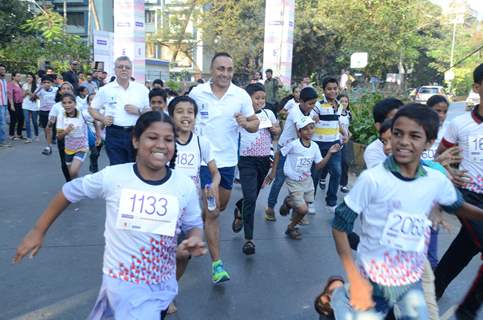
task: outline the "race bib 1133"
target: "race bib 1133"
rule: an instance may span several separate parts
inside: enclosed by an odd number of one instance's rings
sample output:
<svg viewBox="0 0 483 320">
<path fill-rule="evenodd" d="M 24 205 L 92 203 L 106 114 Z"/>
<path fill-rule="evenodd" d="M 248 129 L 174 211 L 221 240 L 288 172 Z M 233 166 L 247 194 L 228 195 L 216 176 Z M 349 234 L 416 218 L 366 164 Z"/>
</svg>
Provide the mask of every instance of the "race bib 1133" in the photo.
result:
<svg viewBox="0 0 483 320">
<path fill-rule="evenodd" d="M 151 233 L 173 237 L 175 234 L 178 217 L 180 210 L 179 202 L 177 197 L 170 195 L 165 195 L 158 193 L 149 191 L 129 189 L 122 189 L 120 197 L 116 227 L 120 229 L 130 230 Z"/>
</svg>

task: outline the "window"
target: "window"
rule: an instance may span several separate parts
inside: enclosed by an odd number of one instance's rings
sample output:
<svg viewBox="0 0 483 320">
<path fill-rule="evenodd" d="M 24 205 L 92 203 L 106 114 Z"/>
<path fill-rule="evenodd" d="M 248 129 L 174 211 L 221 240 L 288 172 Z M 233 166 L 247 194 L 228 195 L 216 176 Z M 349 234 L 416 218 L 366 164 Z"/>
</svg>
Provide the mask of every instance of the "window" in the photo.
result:
<svg viewBox="0 0 483 320">
<path fill-rule="evenodd" d="M 84 12 L 69 12 L 71 13 L 67 13 L 67 25 L 84 27 L 85 25 L 85 23 Z"/>
<path fill-rule="evenodd" d="M 145 12 L 145 22 L 146 24 L 151 23 L 155 23 L 156 17 L 155 11 L 151 11 L 147 10 Z"/>
</svg>

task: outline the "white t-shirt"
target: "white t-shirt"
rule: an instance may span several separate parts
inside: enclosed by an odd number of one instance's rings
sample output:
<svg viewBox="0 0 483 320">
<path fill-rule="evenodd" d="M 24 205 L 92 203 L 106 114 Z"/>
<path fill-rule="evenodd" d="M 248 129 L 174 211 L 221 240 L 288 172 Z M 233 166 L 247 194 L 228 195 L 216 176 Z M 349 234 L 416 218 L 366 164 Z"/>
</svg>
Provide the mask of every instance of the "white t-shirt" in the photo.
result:
<svg viewBox="0 0 483 320">
<path fill-rule="evenodd" d="M 319 148 L 316 144 L 311 142 L 309 148 L 303 145 L 300 138 L 289 143 L 280 150 L 281 154 L 286 157 L 284 168 L 284 172 L 285 176 L 292 180 L 301 181 L 311 177 L 311 169 L 313 162 L 318 163 L 323 160 Z"/>
<path fill-rule="evenodd" d="M 444 122 L 440 127 L 438 131 L 437 137 L 430 149 L 424 151 L 421 155 L 421 159 L 424 160 L 434 160 L 434 156 L 441 141 L 444 135 L 448 125 L 448 122 Z"/>
<path fill-rule="evenodd" d="M 464 188 L 479 194 L 483 194 L 483 124 L 477 117 L 475 109 L 474 111 L 468 112 L 453 119 L 449 124 L 445 132 L 442 142 L 445 147 L 450 147 L 458 144 L 462 149 L 462 153 L 463 159 L 460 165 L 460 169 L 468 171 L 471 181 L 464 186 Z"/>
<path fill-rule="evenodd" d="M 36 93 L 36 94 L 39 98 L 39 110 L 42 111 L 50 111 L 52 107 L 55 103 L 55 98 L 58 88 L 56 87 L 51 87 L 48 92 L 43 88 L 38 89 Z"/>
<path fill-rule="evenodd" d="M 58 102 L 54 104 L 50 110 L 49 113 L 48 117 L 51 118 L 56 118 L 58 117 L 60 113 L 64 112 L 64 108 L 63 107 L 62 102 Z"/>
<path fill-rule="evenodd" d="M 73 125 L 74 129 L 64 137 L 65 149 L 66 154 L 72 154 L 80 151 L 84 151 L 88 150 L 88 143 L 87 126 L 82 116 L 81 112 L 77 108 L 76 112 L 77 116 L 75 117 L 67 117 L 64 111 L 60 112 L 59 113 L 56 118 L 56 130 L 63 130 L 71 124 Z"/>
<path fill-rule="evenodd" d="M 339 121 L 340 125 L 346 133 L 349 131 L 351 116 L 350 111 L 345 112 L 342 110 L 340 110 L 340 112 Z"/>
<path fill-rule="evenodd" d="M 293 108 L 295 107 L 299 107 L 299 103 L 295 101 L 295 99 L 293 98 L 291 99 L 285 104 L 284 109 L 288 111 L 289 111 Z"/>
<path fill-rule="evenodd" d="M 385 153 L 384 152 L 384 145 L 380 139 L 376 139 L 366 147 L 363 157 L 367 168 L 371 168 L 376 166 L 384 162 L 387 157 Z"/>
<path fill-rule="evenodd" d="M 212 144 L 214 157 L 219 168 L 236 166 L 238 159 L 238 145 L 239 127 L 235 119 L 235 114 L 240 113 L 246 117 L 253 116 L 254 112 L 251 99 L 247 92 L 234 84 L 230 84 L 228 89 L 224 96 L 220 99 L 213 94 L 210 83 L 208 82 L 194 87 L 190 93 L 189 96 L 195 100 L 198 106 L 199 113 L 197 118 L 196 129 L 197 134 L 207 138 Z"/>
<path fill-rule="evenodd" d="M 423 271 L 430 231 L 430 223 L 428 217 L 434 204 L 451 205 L 457 201 L 457 194 L 455 188 L 447 177 L 439 171 L 425 166 L 427 175 L 408 181 L 399 179 L 381 164 L 373 168 L 365 170 L 359 177 L 349 193 L 344 199 L 345 204 L 360 216 L 362 229 L 360 242 L 357 252 L 357 261 L 361 272 L 373 282 L 386 286 L 399 286 L 414 283 L 421 279 Z M 396 249 L 404 247 L 390 245 L 392 237 L 406 240 L 410 232 L 417 236 L 420 251 L 412 251 L 417 246 L 411 246 L 411 250 Z"/>
<path fill-rule="evenodd" d="M 175 168 L 176 171 L 181 172 L 191 178 L 197 187 L 198 189 L 200 186 L 200 169 L 202 162 L 207 164 L 211 161 L 214 160 L 211 144 L 205 137 L 200 137 L 193 133 L 186 144 L 182 144 L 178 141 L 176 141 L 177 154 Z"/>
<path fill-rule="evenodd" d="M 305 116 L 299 107 L 289 110 L 288 115 L 285 122 L 283 130 L 279 139 L 279 145 L 283 147 L 292 141 L 298 138 L 296 126 L 296 122 L 301 118 Z"/>
<path fill-rule="evenodd" d="M 163 297 L 168 297 L 165 308 L 176 295 L 178 286 L 176 279 L 176 255 L 177 237 L 182 229 L 185 233 L 193 228 L 203 228 L 200 206 L 196 189 L 192 181 L 184 175 L 173 170 L 169 170 L 168 176 L 160 182 L 145 181 L 140 177 L 133 162 L 119 165 L 110 166 L 96 173 L 79 178 L 65 184 L 62 191 L 64 195 L 70 202 L 74 203 L 86 198 L 92 199 L 101 198 L 106 200 L 105 241 L 105 246 L 103 262 L 103 273 L 107 276 L 137 284 L 161 284 Z M 136 210 L 141 210 L 143 216 L 154 210 L 163 210 L 163 196 L 176 198 L 179 204 L 179 210 L 177 214 L 175 233 L 173 237 L 151 233 L 117 228 L 117 219 L 121 216 L 120 211 L 125 211 L 120 208 L 121 194 L 127 190 L 135 190 L 134 197 L 126 200 L 132 202 L 134 216 L 140 214 Z M 151 193 L 156 193 L 160 197 L 144 196 Z"/>
<path fill-rule="evenodd" d="M 29 96 L 25 96 L 22 103 L 22 107 L 24 110 L 35 111 L 39 111 L 40 103 L 39 105 L 39 100 L 37 99 L 34 101 L 31 100 Z M 22 87 L 23 91 L 31 93 L 31 85 L 27 83 L 24 83 Z"/>
<path fill-rule="evenodd" d="M 149 91 L 145 86 L 136 82 L 130 81 L 127 89 L 122 88 L 116 80 L 101 87 L 92 102 L 92 108 L 99 110 L 104 107 L 106 116 L 112 116 L 114 125 L 126 127 L 130 126 L 134 126 L 139 117 L 140 116 L 128 113 L 124 110 L 125 105 L 130 104 L 135 106 L 142 112 L 146 110 L 150 110 L 149 101 Z"/>
<path fill-rule="evenodd" d="M 271 154 L 272 140 L 271 134 L 268 125 L 272 126 L 276 124 L 277 120 L 274 114 L 271 110 L 267 109 L 263 109 L 256 113 L 256 114 L 260 121 L 260 126 L 258 132 L 251 133 L 242 128 L 240 130 L 240 156 L 252 156 L 257 157 L 268 156 Z"/>
</svg>

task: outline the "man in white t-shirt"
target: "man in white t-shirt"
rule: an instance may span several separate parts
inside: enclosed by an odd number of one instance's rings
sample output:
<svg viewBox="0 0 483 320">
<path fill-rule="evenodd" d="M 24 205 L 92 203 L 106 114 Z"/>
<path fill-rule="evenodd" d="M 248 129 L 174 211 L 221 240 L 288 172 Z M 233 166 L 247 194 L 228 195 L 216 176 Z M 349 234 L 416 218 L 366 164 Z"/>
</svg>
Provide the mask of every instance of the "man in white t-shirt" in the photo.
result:
<svg viewBox="0 0 483 320">
<path fill-rule="evenodd" d="M 226 207 L 230 197 L 234 179 L 235 168 L 238 161 L 238 136 L 240 127 L 250 132 L 257 132 L 259 121 L 253 110 L 251 98 L 246 91 L 231 82 L 234 72 L 233 60 L 229 54 L 224 52 L 215 54 L 211 62 L 211 80 L 192 89 L 189 96 L 195 100 L 199 109 L 196 129 L 197 134 L 208 139 L 213 147 L 213 152 L 221 177 L 219 189 L 219 212 L 223 211 Z M 210 214 L 206 215 L 205 228 L 210 253 L 213 263 L 213 281 L 218 282 L 229 280 L 220 258 L 218 214 L 212 214 L 210 210 Z M 204 163 L 200 170 L 201 189 L 203 189 L 211 183 L 211 173 Z M 218 274 L 223 280 L 219 281 Z"/>
<path fill-rule="evenodd" d="M 458 168 L 469 176 L 469 180 L 459 186 L 464 200 L 478 207 L 483 209 L 483 63 L 474 70 L 474 79 L 473 90 L 480 95 L 480 104 L 475 106 L 473 110 L 457 117 L 450 122 L 445 132 L 442 140 L 435 154 L 440 155 L 447 149 L 457 145 L 461 148 L 463 160 Z M 465 267 L 471 261 L 475 255 L 480 254 L 483 258 L 483 221 L 464 218 L 460 218 L 462 225 L 459 232 L 440 261 L 435 270 L 435 281 L 436 297 L 440 298 L 449 284 Z M 473 319 L 478 318 L 478 311 L 481 307 L 483 287 L 483 265 L 481 265 L 471 288 L 456 310 L 457 319 Z M 454 168 L 447 168 L 453 176 Z"/>
<path fill-rule="evenodd" d="M 381 124 L 387 119 L 392 119 L 398 110 L 403 104 L 399 99 L 393 98 L 386 98 L 376 103 L 373 109 L 373 114 L 376 130 L 379 131 Z M 368 169 L 376 166 L 384 162 L 387 157 L 384 151 L 384 145 L 380 139 L 376 139 L 371 143 L 367 146 L 364 152 L 364 161 Z"/>
<path fill-rule="evenodd" d="M 143 112 L 149 110 L 149 105 L 148 90 L 144 85 L 131 81 L 132 71 L 132 63 L 127 56 L 121 56 L 115 60 L 115 70 L 116 80 L 102 87 L 96 95 L 89 110 L 93 118 L 102 122 L 106 127 L 106 139 L 105 141 L 106 149 L 111 165 L 134 162 L 135 158 L 134 150 L 131 142 L 132 138 L 131 134 L 136 121 Z M 101 114 L 99 110 L 104 107 L 105 109 L 105 115 Z"/>
</svg>

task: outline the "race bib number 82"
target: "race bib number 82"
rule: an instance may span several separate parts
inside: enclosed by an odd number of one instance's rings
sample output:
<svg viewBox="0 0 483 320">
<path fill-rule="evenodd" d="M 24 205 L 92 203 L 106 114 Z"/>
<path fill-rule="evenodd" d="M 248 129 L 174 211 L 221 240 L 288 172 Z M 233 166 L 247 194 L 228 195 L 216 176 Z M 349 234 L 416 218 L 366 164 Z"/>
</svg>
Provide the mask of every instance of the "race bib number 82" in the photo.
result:
<svg viewBox="0 0 483 320">
<path fill-rule="evenodd" d="M 153 192 L 130 189 L 122 189 L 121 192 L 116 227 L 121 229 L 152 233 L 173 237 L 175 234 L 177 221 L 180 210 L 178 198 L 171 195 L 165 195 Z"/>
</svg>

